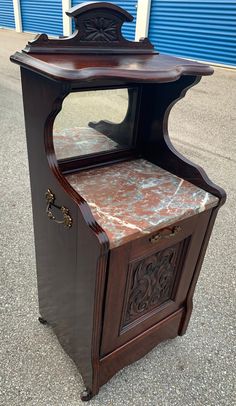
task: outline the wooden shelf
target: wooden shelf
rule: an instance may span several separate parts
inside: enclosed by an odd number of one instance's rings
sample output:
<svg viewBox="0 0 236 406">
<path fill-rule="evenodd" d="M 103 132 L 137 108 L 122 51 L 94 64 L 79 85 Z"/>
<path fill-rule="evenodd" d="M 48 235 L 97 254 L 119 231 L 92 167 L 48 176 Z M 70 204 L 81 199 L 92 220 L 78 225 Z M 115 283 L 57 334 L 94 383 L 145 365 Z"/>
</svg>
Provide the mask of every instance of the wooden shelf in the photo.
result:
<svg viewBox="0 0 236 406">
<path fill-rule="evenodd" d="M 22 65 L 30 69 L 43 74 L 54 79 L 67 80 L 74 82 L 95 79 L 110 79 L 114 77 L 118 79 L 127 79 L 131 82 L 141 81 L 150 82 L 163 82 L 176 80 L 183 75 L 211 75 L 214 69 L 207 65 L 166 55 L 155 54 L 151 55 L 87 55 L 80 54 L 78 55 L 42 54 L 33 54 L 33 56 L 24 53 L 16 52 L 11 58 L 12 62 Z"/>
</svg>

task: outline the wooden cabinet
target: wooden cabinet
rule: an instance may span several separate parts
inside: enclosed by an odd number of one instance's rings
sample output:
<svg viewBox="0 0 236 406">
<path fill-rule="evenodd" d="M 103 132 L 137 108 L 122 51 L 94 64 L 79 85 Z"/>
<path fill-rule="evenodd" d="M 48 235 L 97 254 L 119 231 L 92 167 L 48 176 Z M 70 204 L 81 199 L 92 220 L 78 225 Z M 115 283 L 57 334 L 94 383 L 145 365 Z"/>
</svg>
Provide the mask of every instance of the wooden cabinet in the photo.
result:
<svg viewBox="0 0 236 406">
<path fill-rule="evenodd" d="M 132 17 L 125 11 L 114 5 L 101 3 L 85 4 L 71 9 L 68 15 L 74 18 L 77 31 L 71 38 L 49 39 L 43 34 L 27 45 L 26 49 L 12 56 L 11 60 L 21 66 L 21 72 L 33 209 L 39 301 L 40 321 L 49 323 L 66 352 L 70 355 L 81 372 L 86 388 L 82 395 L 82 400 L 88 400 L 120 369 L 143 356 L 161 341 L 184 334 L 191 314 L 193 294 L 218 208 L 225 202 L 225 192 L 209 180 L 204 170 L 180 155 L 171 144 L 167 130 L 168 116 L 172 106 L 204 75 L 213 74 L 212 68 L 206 65 L 158 54 L 147 39 L 132 43 L 122 38 L 121 27 L 123 22 L 131 21 Z M 78 106 L 78 124 L 56 129 L 55 119 L 65 107 L 68 95 L 81 95 Z M 119 105 L 125 107 L 117 123 L 107 119 Z M 104 117 L 99 116 L 101 103 L 106 99 L 103 110 Z M 90 100 L 87 108 L 80 108 L 86 100 Z"/>
</svg>

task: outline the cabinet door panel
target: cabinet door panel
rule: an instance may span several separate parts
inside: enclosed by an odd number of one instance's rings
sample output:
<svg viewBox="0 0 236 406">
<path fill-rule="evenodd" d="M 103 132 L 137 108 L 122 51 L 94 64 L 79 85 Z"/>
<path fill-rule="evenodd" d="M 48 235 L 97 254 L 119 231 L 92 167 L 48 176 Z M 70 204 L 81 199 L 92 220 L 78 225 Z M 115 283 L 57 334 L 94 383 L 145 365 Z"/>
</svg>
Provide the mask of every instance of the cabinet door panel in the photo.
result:
<svg viewBox="0 0 236 406">
<path fill-rule="evenodd" d="M 111 252 L 109 264 L 108 280 L 101 351 L 102 356 L 117 348 L 179 309 L 183 306 L 191 282 L 201 246 L 210 216 L 210 212 L 205 212 L 177 223 L 174 227 L 178 226 L 180 231 L 169 238 L 165 230 L 161 230 L 163 237 L 155 243 L 150 243 L 153 234 L 114 249 Z"/>
</svg>

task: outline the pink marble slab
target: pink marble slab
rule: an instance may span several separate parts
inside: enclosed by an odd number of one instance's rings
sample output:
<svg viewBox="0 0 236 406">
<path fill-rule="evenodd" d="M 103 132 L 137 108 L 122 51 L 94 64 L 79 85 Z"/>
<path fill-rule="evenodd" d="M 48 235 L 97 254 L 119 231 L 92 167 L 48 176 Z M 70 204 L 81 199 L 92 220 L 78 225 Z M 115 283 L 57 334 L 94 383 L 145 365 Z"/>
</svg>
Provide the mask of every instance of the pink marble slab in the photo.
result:
<svg viewBox="0 0 236 406">
<path fill-rule="evenodd" d="M 118 246 L 130 240 L 172 224 L 180 220 L 194 215 L 217 205 L 219 199 L 212 195 L 184 180 L 162 169 L 143 159 L 138 159 L 132 161 L 124 162 L 105 167 L 87 170 L 79 173 L 66 176 L 67 180 L 78 193 L 83 196 L 88 203 L 96 220 L 106 232 L 110 241 L 111 247 Z"/>
<path fill-rule="evenodd" d="M 95 130 L 89 127 L 76 127 L 67 129 L 53 131 L 53 137 L 54 147 L 57 159 L 61 159 L 69 157 L 85 155 L 105 151 L 109 151 L 120 147 L 121 146 L 106 136 Z"/>
</svg>

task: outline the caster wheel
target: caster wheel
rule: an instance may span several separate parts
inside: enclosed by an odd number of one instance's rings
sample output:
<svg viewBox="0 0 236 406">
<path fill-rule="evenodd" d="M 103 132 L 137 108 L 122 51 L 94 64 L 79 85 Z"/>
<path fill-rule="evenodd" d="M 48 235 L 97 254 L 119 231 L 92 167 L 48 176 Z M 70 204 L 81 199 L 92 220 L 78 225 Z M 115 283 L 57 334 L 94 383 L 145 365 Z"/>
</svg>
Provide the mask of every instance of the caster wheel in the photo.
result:
<svg viewBox="0 0 236 406">
<path fill-rule="evenodd" d="M 92 392 L 86 389 L 87 390 L 82 391 L 82 392 L 80 396 L 82 401 L 89 401 L 92 397 Z"/>
<path fill-rule="evenodd" d="M 48 324 L 46 320 L 41 317 L 38 317 L 38 320 L 41 324 L 46 325 Z"/>
</svg>

